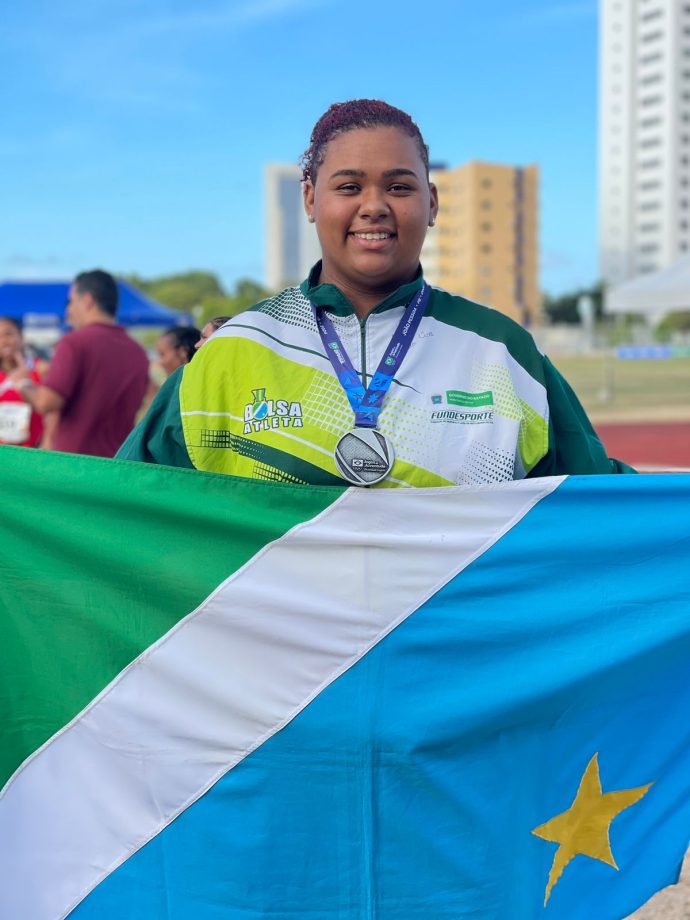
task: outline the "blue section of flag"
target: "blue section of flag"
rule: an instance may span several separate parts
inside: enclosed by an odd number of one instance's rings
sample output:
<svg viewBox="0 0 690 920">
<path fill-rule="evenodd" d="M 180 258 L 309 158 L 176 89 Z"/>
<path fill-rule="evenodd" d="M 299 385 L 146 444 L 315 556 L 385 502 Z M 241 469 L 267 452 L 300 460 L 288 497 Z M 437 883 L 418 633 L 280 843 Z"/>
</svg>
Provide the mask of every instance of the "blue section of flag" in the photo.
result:
<svg viewBox="0 0 690 920">
<path fill-rule="evenodd" d="M 572 478 L 567 481 L 494 546 L 324 692 L 300 716 L 237 767 L 167 829 L 107 878 L 71 915 L 77 920 L 320 918 L 516 918 L 607 920 L 624 917 L 675 877 L 690 837 L 690 680 L 690 476 Z M 557 845 L 533 836 L 532 830 L 570 807 L 587 764 L 597 752 L 603 793 L 655 783 L 643 798 L 612 820 L 609 843 L 619 869 L 579 854 L 565 868 L 544 908 L 545 888 Z"/>
</svg>

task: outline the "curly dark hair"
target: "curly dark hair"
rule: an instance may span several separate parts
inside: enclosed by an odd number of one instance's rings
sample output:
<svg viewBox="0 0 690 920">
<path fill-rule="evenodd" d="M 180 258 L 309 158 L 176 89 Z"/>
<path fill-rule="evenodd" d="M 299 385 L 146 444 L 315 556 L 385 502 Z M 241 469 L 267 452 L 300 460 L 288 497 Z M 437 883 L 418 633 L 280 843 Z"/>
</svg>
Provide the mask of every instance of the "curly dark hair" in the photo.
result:
<svg viewBox="0 0 690 920">
<path fill-rule="evenodd" d="M 201 333 L 197 328 L 177 326 L 167 329 L 162 335 L 170 339 L 173 348 L 185 351 L 187 363 L 194 357 L 196 343 L 200 340 Z"/>
<path fill-rule="evenodd" d="M 324 159 L 327 145 L 334 137 L 355 129 L 381 127 L 397 127 L 415 140 L 428 176 L 429 166 L 429 151 L 418 126 L 407 113 L 381 100 L 358 99 L 332 104 L 316 123 L 310 136 L 310 145 L 302 156 L 300 161 L 303 170 L 302 179 L 315 183 L 318 170 Z"/>
</svg>

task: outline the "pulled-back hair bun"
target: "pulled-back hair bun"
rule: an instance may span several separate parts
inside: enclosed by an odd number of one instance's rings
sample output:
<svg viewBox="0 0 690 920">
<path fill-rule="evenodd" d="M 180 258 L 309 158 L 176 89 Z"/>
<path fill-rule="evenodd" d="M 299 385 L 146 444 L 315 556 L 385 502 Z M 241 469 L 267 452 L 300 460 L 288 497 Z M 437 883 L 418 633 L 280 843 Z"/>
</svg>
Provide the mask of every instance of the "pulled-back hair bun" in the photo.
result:
<svg viewBox="0 0 690 920">
<path fill-rule="evenodd" d="M 301 157 L 304 181 L 309 180 L 314 183 L 319 168 L 325 157 L 327 144 L 336 136 L 356 129 L 382 127 L 396 127 L 415 139 L 428 176 L 429 164 L 429 153 L 418 126 L 407 113 L 381 100 L 359 99 L 332 104 L 316 123 L 311 134 L 310 145 Z"/>
</svg>

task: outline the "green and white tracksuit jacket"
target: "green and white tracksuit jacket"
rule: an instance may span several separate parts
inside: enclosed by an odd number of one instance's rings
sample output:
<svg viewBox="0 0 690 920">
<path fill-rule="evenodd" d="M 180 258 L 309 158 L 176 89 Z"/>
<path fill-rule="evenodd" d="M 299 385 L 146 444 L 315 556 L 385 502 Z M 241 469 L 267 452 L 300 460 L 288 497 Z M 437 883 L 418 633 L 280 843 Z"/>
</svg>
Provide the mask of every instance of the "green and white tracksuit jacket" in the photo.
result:
<svg viewBox="0 0 690 920">
<path fill-rule="evenodd" d="M 367 387 L 411 297 L 422 285 L 422 274 L 387 298 L 361 322 L 341 292 L 330 284 L 313 284 L 319 265 L 301 286 L 289 288 L 229 321 L 195 356 L 192 362 L 168 378 L 144 419 L 121 448 L 118 457 L 273 481 L 343 485 L 332 456 L 339 437 L 353 426 L 354 414 L 328 360 L 316 326 L 309 300 L 327 309 L 356 370 Z M 378 427 L 394 443 L 396 462 L 388 478 L 374 487 L 476 485 L 534 476 L 617 472 L 629 469 L 608 458 L 574 393 L 524 329 L 502 314 L 446 292 L 432 288 L 424 318 L 385 399 Z"/>
</svg>

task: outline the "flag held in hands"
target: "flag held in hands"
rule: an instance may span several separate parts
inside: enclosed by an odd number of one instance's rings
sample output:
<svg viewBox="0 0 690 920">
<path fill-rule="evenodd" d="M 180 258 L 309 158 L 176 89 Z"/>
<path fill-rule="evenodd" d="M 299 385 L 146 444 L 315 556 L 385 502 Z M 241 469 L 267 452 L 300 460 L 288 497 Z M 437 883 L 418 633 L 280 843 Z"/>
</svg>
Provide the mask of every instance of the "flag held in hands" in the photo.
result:
<svg viewBox="0 0 690 920">
<path fill-rule="evenodd" d="M 15 920 L 99 920 L 311 918 L 623 918 L 676 877 L 690 834 L 690 476 L 552 478 L 475 489 L 381 490 L 293 487 L 123 462 L 0 447 L 0 575 L 0 788 L 0 917 Z"/>
</svg>

